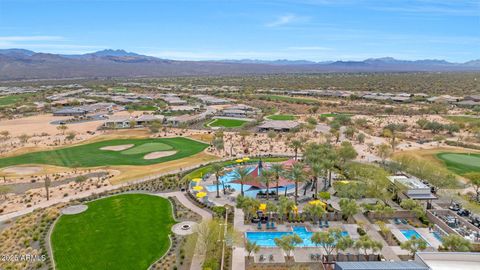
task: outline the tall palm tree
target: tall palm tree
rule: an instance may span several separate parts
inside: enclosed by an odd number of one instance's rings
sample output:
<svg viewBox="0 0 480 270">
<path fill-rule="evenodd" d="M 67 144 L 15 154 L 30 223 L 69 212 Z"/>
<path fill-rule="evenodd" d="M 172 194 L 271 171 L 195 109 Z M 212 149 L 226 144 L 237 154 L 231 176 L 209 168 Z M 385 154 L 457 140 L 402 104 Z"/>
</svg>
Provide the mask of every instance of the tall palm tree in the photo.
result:
<svg viewBox="0 0 480 270">
<path fill-rule="evenodd" d="M 280 176 L 283 174 L 284 170 L 283 166 L 279 163 L 274 163 L 276 164 L 272 164 L 270 170 L 272 173 L 276 183 L 276 200 L 280 199 L 279 198 L 279 184 Z M 286 190 L 286 187 L 285 188 Z"/>
<path fill-rule="evenodd" d="M 245 167 L 242 167 L 237 170 L 237 176 L 240 182 L 241 186 L 241 195 L 244 196 L 244 188 L 243 190 L 244 183 L 251 179 L 251 176 L 249 175 L 250 171 L 249 169 Z"/>
<path fill-rule="evenodd" d="M 316 198 L 317 198 L 318 190 L 318 178 L 322 175 L 323 169 L 323 168 L 320 163 L 316 162 L 312 164 L 310 164 L 310 171 L 313 178 L 315 191 L 314 196 Z"/>
<path fill-rule="evenodd" d="M 298 154 L 298 150 L 302 148 L 303 146 L 303 145 L 302 141 L 296 139 L 291 141 L 290 146 L 294 151 L 295 154 L 294 159 L 297 160 Z"/>
<path fill-rule="evenodd" d="M 288 174 L 289 178 L 295 181 L 295 203 L 297 206 L 298 202 L 298 186 L 301 182 L 305 181 L 304 164 L 300 162 L 296 163 L 295 163 L 289 171 Z"/>
<path fill-rule="evenodd" d="M 211 167 L 211 168 L 210 172 L 214 174 L 215 174 L 216 180 L 216 193 L 217 193 L 216 197 L 218 198 L 220 197 L 219 192 L 219 187 L 220 183 L 219 178 L 223 175 L 223 171 L 224 167 L 219 163 L 214 163 Z M 225 186 L 223 182 L 222 181 L 224 195 L 226 193 L 225 190 Z"/>
<path fill-rule="evenodd" d="M 266 199 L 268 202 L 269 198 L 269 192 L 270 182 L 272 179 L 272 173 L 271 171 L 263 170 L 262 169 L 260 179 L 264 184 L 265 182 L 266 188 Z"/>
</svg>

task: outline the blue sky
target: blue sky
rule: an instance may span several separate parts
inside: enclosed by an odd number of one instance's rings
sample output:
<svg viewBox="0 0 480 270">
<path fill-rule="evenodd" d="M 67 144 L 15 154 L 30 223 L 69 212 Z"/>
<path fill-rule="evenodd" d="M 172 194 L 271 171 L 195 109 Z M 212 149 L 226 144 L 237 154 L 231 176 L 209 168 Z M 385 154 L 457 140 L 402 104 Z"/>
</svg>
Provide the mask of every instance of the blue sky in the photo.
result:
<svg viewBox="0 0 480 270">
<path fill-rule="evenodd" d="M 0 0 L 0 48 L 24 48 L 36 51 L 69 54 L 85 53 L 108 48 L 126 50 L 164 58 L 188 60 L 223 59 L 304 59 L 317 61 L 332 60 L 360 60 L 365 58 L 390 56 L 401 59 L 442 59 L 459 62 L 480 58 L 480 0 L 266 0 L 262 1 L 244 0 L 178 0 L 174 1 L 160 0 L 119 1 L 113 0 Z"/>
</svg>

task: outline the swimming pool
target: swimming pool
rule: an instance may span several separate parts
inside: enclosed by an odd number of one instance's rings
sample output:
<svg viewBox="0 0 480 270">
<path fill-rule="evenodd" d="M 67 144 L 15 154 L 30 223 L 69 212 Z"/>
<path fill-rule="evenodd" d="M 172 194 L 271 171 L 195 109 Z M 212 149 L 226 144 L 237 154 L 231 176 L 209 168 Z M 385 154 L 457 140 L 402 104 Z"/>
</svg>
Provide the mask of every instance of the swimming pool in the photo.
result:
<svg viewBox="0 0 480 270">
<path fill-rule="evenodd" d="M 439 241 L 442 242 L 442 237 L 439 232 L 434 231 L 433 233 L 432 231 L 433 236 Z"/>
<path fill-rule="evenodd" d="M 414 230 L 400 230 L 400 231 L 409 241 L 414 235 L 416 239 L 423 239 L 429 246 L 429 244 L 419 233 Z"/>
<path fill-rule="evenodd" d="M 236 168 L 226 173 L 220 177 L 220 184 L 219 189 L 222 189 L 222 183 L 224 183 L 237 191 L 241 191 L 241 184 L 237 183 L 230 183 L 238 178 L 238 174 Z M 244 185 L 243 187 L 245 196 L 250 197 L 255 197 L 261 191 L 266 192 L 266 189 L 258 189 L 248 190 L 252 187 L 249 185 Z M 207 185 L 205 189 L 209 192 L 216 192 L 216 184 L 212 185 Z M 279 194 L 285 193 L 285 187 L 279 187 Z M 270 188 L 270 192 L 275 190 L 275 183 L 271 183 L 272 187 Z M 249 169 L 249 173 L 253 171 L 256 167 L 253 166 L 248 168 Z M 286 186 L 287 190 L 294 188 L 295 185 Z"/>
<path fill-rule="evenodd" d="M 303 241 L 304 242 L 296 246 L 301 247 L 315 247 L 315 244 L 311 240 L 313 233 L 309 231 L 303 226 L 297 226 L 293 227 L 293 231 L 287 232 L 283 231 L 272 231 L 250 232 L 246 232 L 246 238 L 251 242 L 253 242 L 260 246 L 267 247 L 276 247 L 274 240 L 275 238 L 279 238 L 285 235 L 289 235 L 294 233 L 300 236 Z M 349 232 L 343 231 L 341 236 L 347 236 Z"/>
</svg>

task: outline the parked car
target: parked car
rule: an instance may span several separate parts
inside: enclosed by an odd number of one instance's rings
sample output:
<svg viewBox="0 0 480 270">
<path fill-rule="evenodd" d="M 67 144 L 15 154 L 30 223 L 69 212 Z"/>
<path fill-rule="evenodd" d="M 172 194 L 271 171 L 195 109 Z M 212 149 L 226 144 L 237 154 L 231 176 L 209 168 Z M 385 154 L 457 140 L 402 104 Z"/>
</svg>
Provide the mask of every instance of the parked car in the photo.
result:
<svg viewBox="0 0 480 270">
<path fill-rule="evenodd" d="M 467 209 L 460 209 L 457 213 L 458 215 L 466 217 L 470 216 L 471 212 Z"/>
<path fill-rule="evenodd" d="M 456 202 L 452 202 L 452 203 L 449 207 L 449 209 L 456 212 L 460 210 L 461 208 L 461 204 Z"/>
</svg>

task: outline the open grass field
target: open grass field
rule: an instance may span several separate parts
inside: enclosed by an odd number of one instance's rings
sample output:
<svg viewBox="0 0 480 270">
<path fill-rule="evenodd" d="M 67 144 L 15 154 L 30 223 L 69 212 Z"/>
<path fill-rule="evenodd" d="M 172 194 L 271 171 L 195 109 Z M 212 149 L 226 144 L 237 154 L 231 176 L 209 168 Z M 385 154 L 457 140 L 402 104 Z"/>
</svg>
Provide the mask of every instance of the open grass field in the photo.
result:
<svg viewBox="0 0 480 270">
<path fill-rule="evenodd" d="M 464 174 L 470 172 L 480 172 L 480 154 L 457 153 L 443 152 L 437 154 L 437 158 L 443 161 L 448 169 L 458 174 Z"/>
<path fill-rule="evenodd" d="M 11 95 L 7 96 L 0 96 L 0 107 L 12 105 L 22 100 L 26 95 Z"/>
<path fill-rule="evenodd" d="M 235 119 L 225 119 L 217 118 L 208 123 L 207 125 L 211 127 L 218 127 L 233 128 L 240 127 L 246 123 L 248 122 L 246 121 Z"/>
<path fill-rule="evenodd" d="M 289 120 L 294 120 L 297 118 L 293 115 L 287 114 L 278 114 L 274 115 L 271 115 L 267 116 L 268 119 L 273 120 L 284 120 L 282 121 Z"/>
<path fill-rule="evenodd" d="M 46 151 L 34 152 L 24 154 L 0 159 L 0 168 L 14 165 L 33 164 L 45 164 L 66 167 L 91 167 L 121 165 L 148 165 L 175 160 L 191 156 L 204 150 L 208 145 L 204 143 L 181 137 L 167 138 L 153 139 L 149 138 L 143 139 L 118 139 L 102 141 Z M 161 151 L 172 150 L 178 151 L 174 154 L 156 159 L 147 160 L 143 158 L 149 152 Z M 134 147 L 121 151 L 114 151 L 102 150 L 99 148 L 111 146 L 125 145 L 133 143 Z M 130 151 L 125 155 L 123 151 Z"/>
<path fill-rule="evenodd" d="M 56 265 L 56 269 L 63 270 L 81 270 L 85 269 L 106 270 L 114 269 L 121 270 L 144 270 L 168 251 L 170 244 L 169 236 L 171 227 L 175 222 L 172 216 L 172 210 L 169 201 L 157 196 L 141 194 L 125 194 L 89 202 L 87 211 L 74 215 L 63 215 L 56 223 L 52 233 L 51 240 L 54 260 Z"/>
</svg>

